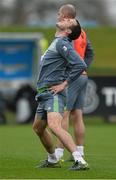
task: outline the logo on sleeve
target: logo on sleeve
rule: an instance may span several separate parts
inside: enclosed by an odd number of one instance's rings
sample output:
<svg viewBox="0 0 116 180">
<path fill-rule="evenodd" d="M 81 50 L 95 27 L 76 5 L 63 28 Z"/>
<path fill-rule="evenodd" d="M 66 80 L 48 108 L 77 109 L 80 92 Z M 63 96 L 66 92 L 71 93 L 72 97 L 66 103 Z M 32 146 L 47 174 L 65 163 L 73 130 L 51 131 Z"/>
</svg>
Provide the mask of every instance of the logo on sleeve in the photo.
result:
<svg viewBox="0 0 116 180">
<path fill-rule="evenodd" d="M 63 46 L 63 50 L 66 51 L 67 51 L 67 47 L 65 46 Z"/>
</svg>

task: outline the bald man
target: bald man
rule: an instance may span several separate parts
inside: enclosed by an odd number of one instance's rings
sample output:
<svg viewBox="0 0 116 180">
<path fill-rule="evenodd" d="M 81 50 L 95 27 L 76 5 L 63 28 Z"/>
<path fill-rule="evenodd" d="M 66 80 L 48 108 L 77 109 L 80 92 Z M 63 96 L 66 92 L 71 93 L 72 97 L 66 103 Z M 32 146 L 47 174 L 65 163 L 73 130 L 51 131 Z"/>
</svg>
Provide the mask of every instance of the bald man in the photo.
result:
<svg viewBox="0 0 116 180">
<path fill-rule="evenodd" d="M 69 122 L 69 118 L 70 114 L 72 115 L 72 119 L 73 125 L 74 130 L 75 142 L 77 146 L 77 151 L 82 155 L 80 156 L 84 156 L 84 142 L 85 132 L 85 128 L 83 120 L 83 112 L 84 102 L 86 91 L 87 82 L 88 78 L 87 73 L 88 72 L 84 71 L 79 78 L 72 82 L 68 85 L 67 94 L 67 111 L 65 111 L 64 116 L 64 118 L 62 122 L 62 127 L 66 130 L 68 130 Z M 81 33 L 81 34 L 79 38 L 73 41 L 73 45 L 77 53 L 83 59 L 86 64 L 88 68 L 93 59 L 93 50 L 92 46 L 90 42 L 87 38 L 85 31 L 82 28 Z M 72 19 L 76 17 L 76 11 L 75 7 L 71 4 L 62 5 L 58 12 L 58 21 L 62 21 L 64 18 L 68 18 Z M 57 143 L 57 147 L 55 151 L 56 154 L 59 159 L 63 156 L 64 149 L 63 145 L 59 140 Z M 71 160 L 73 160 L 72 157 Z"/>
</svg>

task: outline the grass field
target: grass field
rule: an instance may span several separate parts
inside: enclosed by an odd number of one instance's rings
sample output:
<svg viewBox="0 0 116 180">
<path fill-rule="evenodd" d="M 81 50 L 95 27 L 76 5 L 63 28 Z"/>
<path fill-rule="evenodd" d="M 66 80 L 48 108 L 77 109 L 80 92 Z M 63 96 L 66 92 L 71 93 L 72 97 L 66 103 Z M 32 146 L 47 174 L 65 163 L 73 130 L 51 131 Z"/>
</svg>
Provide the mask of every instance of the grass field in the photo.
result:
<svg viewBox="0 0 116 180">
<path fill-rule="evenodd" d="M 84 28 L 86 31 L 89 39 L 91 40 L 94 51 L 95 56 L 94 57 L 94 62 L 90 68 L 89 69 L 89 75 L 98 75 L 96 76 L 105 75 L 116 75 L 116 28 L 110 27 L 99 27 L 95 28 Z M 24 26 L 24 27 L 17 27 L 12 26 L 14 27 L 0 27 L 0 32 L 39 32 L 43 33 L 46 38 L 48 39 L 49 43 L 53 40 L 55 31 L 55 27 L 53 28 L 29 28 Z"/>
<path fill-rule="evenodd" d="M 101 118 L 85 118 L 86 128 L 86 142 L 85 146 L 86 152 L 86 159 L 89 163 L 91 167 L 89 171 L 79 171 L 73 172 L 68 170 L 68 167 L 72 165 L 72 163 L 66 163 L 66 162 L 62 164 L 62 168 L 46 169 L 36 169 L 35 167 L 38 163 L 40 161 L 46 158 L 46 153 L 40 142 L 34 133 L 33 133 L 31 125 L 14 125 L 10 124 L 5 126 L 0 126 L 0 178 L 7 179 L 7 178 L 14 179 L 20 178 L 21 179 L 115 179 L 116 177 L 116 139 L 115 141 L 116 135 L 116 124 L 108 124 L 103 122 Z M 69 152 L 65 151 L 65 160 L 69 156 Z"/>
</svg>

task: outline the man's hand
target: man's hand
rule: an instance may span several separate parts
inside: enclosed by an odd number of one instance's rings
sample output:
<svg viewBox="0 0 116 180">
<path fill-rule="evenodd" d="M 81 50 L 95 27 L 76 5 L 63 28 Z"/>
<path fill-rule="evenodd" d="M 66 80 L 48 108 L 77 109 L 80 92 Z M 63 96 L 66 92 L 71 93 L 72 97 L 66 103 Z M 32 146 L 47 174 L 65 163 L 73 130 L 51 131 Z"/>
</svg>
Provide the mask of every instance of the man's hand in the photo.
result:
<svg viewBox="0 0 116 180">
<path fill-rule="evenodd" d="M 50 90 L 52 90 L 50 91 L 54 93 L 54 95 L 64 90 L 68 83 L 66 82 L 68 81 L 64 81 L 64 82 L 58 85 L 51 86 L 49 89 Z"/>
</svg>

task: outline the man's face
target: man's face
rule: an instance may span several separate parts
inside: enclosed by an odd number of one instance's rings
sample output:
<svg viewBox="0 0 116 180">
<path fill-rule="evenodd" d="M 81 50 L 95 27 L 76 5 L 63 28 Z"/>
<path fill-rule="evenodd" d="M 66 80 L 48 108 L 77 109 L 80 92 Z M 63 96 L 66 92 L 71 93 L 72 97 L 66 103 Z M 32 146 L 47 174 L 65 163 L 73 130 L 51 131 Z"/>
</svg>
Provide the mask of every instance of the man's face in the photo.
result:
<svg viewBox="0 0 116 180">
<path fill-rule="evenodd" d="M 60 8 L 58 12 L 58 17 L 57 15 L 58 22 L 63 20 L 65 18 L 63 12 L 62 8 Z"/>
<path fill-rule="evenodd" d="M 56 24 L 56 25 L 59 29 L 63 31 L 71 29 L 69 28 L 72 27 L 72 26 L 77 24 L 76 20 L 74 19 L 64 19 L 62 20 L 57 23 Z"/>
</svg>

